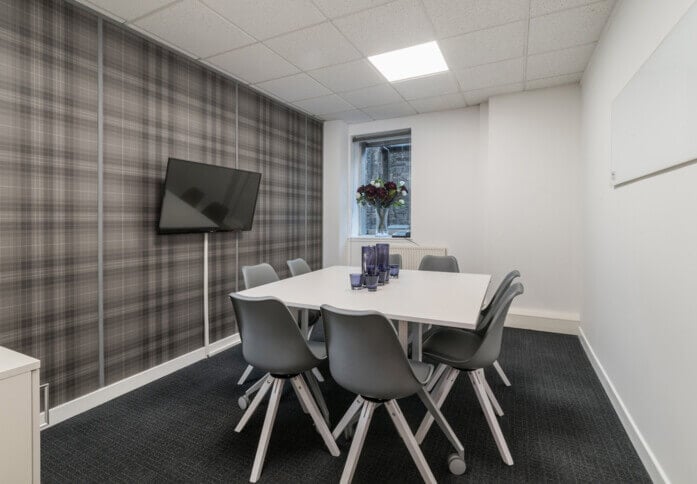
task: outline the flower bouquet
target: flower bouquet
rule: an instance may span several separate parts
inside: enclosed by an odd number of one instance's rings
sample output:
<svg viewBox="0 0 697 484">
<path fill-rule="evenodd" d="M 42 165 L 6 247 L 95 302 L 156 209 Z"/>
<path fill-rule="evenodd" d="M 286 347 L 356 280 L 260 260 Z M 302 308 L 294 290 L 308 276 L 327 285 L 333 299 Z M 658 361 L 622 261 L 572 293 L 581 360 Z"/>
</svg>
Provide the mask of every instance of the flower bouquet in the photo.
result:
<svg viewBox="0 0 697 484">
<path fill-rule="evenodd" d="M 368 183 L 357 188 L 356 195 L 357 203 L 361 205 L 369 205 L 375 207 L 378 217 L 378 225 L 376 231 L 376 236 L 388 236 L 386 224 L 387 214 L 390 207 L 395 207 L 402 206 L 406 203 L 404 199 L 409 193 L 404 181 L 397 183 L 393 181 L 384 182 L 382 179 L 378 178 Z"/>
</svg>

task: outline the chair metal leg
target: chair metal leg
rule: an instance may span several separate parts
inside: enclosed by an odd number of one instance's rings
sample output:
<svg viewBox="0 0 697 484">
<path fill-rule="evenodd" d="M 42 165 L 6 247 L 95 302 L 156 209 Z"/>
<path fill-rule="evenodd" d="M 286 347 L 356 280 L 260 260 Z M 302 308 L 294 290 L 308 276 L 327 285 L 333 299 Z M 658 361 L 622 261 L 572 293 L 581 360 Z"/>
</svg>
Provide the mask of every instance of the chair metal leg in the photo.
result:
<svg viewBox="0 0 697 484">
<path fill-rule="evenodd" d="M 464 458 L 464 447 L 456 435 L 451 427 L 442 414 L 440 410 L 427 392 L 423 389 L 418 392 L 418 395 L 426 407 L 428 411 L 434 418 L 436 422 L 455 449 L 460 457 Z"/>
<path fill-rule="evenodd" d="M 510 387 L 511 383 L 510 382 L 498 361 L 496 359 L 493 364 L 494 367 L 505 386 Z"/>
<path fill-rule="evenodd" d="M 436 408 L 440 409 L 452 389 L 460 371 L 451 367 L 442 378 L 440 383 L 433 392 L 432 395 Z M 434 420 L 433 415 L 429 412 L 427 412 L 416 433 L 416 439 L 419 444 L 422 444 Z"/>
<path fill-rule="evenodd" d="M 502 432 L 497 419 L 485 390 L 482 380 L 483 369 L 467 372 L 471 381 L 480 404 L 501 456 L 504 462 L 508 465 L 513 465 L 513 460 L 505 439 Z"/>
<path fill-rule="evenodd" d="M 313 368 L 312 371 L 317 380 L 317 381 L 322 383 L 325 381 L 323 376 L 321 372 L 318 368 Z"/>
<path fill-rule="evenodd" d="M 252 365 L 248 365 L 244 371 L 242 375 L 238 381 L 238 385 L 240 385 L 244 384 L 246 380 L 249 376 L 253 370 L 253 366 Z"/>
<path fill-rule="evenodd" d="M 245 393 L 246 396 L 250 396 L 258 390 L 260 389 L 264 382 L 270 375 L 271 374 L 267 373 L 266 374 L 246 390 Z"/>
<path fill-rule="evenodd" d="M 413 434 L 412 434 L 408 424 L 395 400 L 391 400 L 384 403 L 392 420 L 407 448 L 419 471 L 424 482 L 436 484 L 436 480 Z"/>
<path fill-rule="evenodd" d="M 362 407 L 364 402 L 363 398 L 359 395 L 355 399 L 346 412 L 340 420 L 335 428 L 332 433 L 334 439 L 338 439 L 338 438 L 344 430 L 352 421 L 355 415 L 360 411 Z"/>
<path fill-rule="evenodd" d="M 262 381 L 263 385 L 243 415 L 236 427 L 234 431 L 238 433 L 242 431 L 258 407 L 268 391 L 271 387 L 273 383 L 273 378 L 269 375 Z"/>
<path fill-rule="evenodd" d="M 340 484 L 348 484 L 352 481 L 355 471 L 373 414 L 376 407 L 376 403 L 368 401 L 363 401 L 362 406 L 361 413 L 353 440 L 349 451 L 344 469 L 340 480 Z"/>
<path fill-rule="evenodd" d="M 305 377 L 307 381 L 307 385 L 314 399 L 317 404 L 326 423 L 328 426 L 330 423 L 330 416 L 328 408 L 325 400 L 317 382 L 313 373 L 311 372 L 306 372 Z"/>
<path fill-rule="evenodd" d="M 488 383 L 483 372 L 481 373 L 482 381 L 484 388 L 493 408 L 498 416 L 500 417 L 504 415 L 504 413 L 496 397 Z"/>
<path fill-rule="evenodd" d="M 274 423 L 282 394 L 283 387 L 285 380 L 283 379 L 273 378 L 273 385 L 269 402 L 258 446 L 251 473 L 250 482 L 256 483 L 260 478 Z"/>
<path fill-rule="evenodd" d="M 340 455 L 339 449 L 325 421 L 322 417 L 315 401 L 308 390 L 304 380 L 301 376 L 296 376 L 291 378 L 291 383 L 307 409 L 319 433 L 323 439 L 331 455 L 336 456 Z"/>
<path fill-rule="evenodd" d="M 437 365 L 437 366 L 430 380 L 426 386 L 426 390 L 430 393 L 436 385 L 440 379 L 447 368 L 446 364 L 441 363 Z"/>
</svg>

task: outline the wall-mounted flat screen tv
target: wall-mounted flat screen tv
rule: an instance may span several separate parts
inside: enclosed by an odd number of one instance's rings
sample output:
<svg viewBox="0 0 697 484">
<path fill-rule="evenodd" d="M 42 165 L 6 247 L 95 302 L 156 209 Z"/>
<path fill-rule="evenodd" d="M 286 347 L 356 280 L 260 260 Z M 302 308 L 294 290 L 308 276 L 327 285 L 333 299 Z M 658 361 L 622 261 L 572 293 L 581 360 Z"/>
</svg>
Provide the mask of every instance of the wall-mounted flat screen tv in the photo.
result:
<svg viewBox="0 0 697 484">
<path fill-rule="evenodd" d="M 223 167 L 173 158 L 169 158 L 163 192 L 158 229 L 159 233 L 182 233 L 228 231 L 249 231 L 252 226 L 261 177 L 260 173 Z"/>
</svg>

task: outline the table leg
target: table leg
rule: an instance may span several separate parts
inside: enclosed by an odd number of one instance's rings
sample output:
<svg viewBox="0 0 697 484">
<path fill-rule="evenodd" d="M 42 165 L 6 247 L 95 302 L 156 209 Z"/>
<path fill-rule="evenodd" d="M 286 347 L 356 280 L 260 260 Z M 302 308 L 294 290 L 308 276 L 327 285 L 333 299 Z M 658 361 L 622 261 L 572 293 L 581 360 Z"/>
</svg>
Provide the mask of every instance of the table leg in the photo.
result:
<svg viewBox="0 0 697 484">
<path fill-rule="evenodd" d="M 300 328 L 303 335 L 306 339 L 308 337 L 309 329 L 309 310 L 307 309 L 301 309 L 300 311 L 301 319 L 301 323 Z"/>
<path fill-rule="evenodd" d="M 399 320 L 398 323 L 398 334 L 400 343 L 406 354 L 408 350 L 408 322 Z"/>
<path fill-rule="evenodd" d="M 418 361 L 422 361 L 422 342 L 423 344 L 422 335 L 422 324 L 418 323 L 415 323 L 413 329 L 413 334 L 414 336 L 412 346 L 412 359 Z"/>
</svg>

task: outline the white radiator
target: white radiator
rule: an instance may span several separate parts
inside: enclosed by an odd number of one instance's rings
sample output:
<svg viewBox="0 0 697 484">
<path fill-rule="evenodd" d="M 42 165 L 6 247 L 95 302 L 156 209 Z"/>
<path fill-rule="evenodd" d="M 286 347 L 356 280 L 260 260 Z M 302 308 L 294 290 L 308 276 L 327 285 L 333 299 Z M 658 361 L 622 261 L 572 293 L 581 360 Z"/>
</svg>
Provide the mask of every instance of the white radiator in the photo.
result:
<svg viewBox="0 0 697 484">
<path fill-rule="evenodd" d="M 435 247 L 413 246 L 390 244 L 390 254 L 400 254 L 402 257 L 402 269 L 414 270 L 418 269 L 421 259 L 426 255 L 430 255 L 443 256 L 447 255 L 447 248 L 443 247 Z"/>
</svg>

